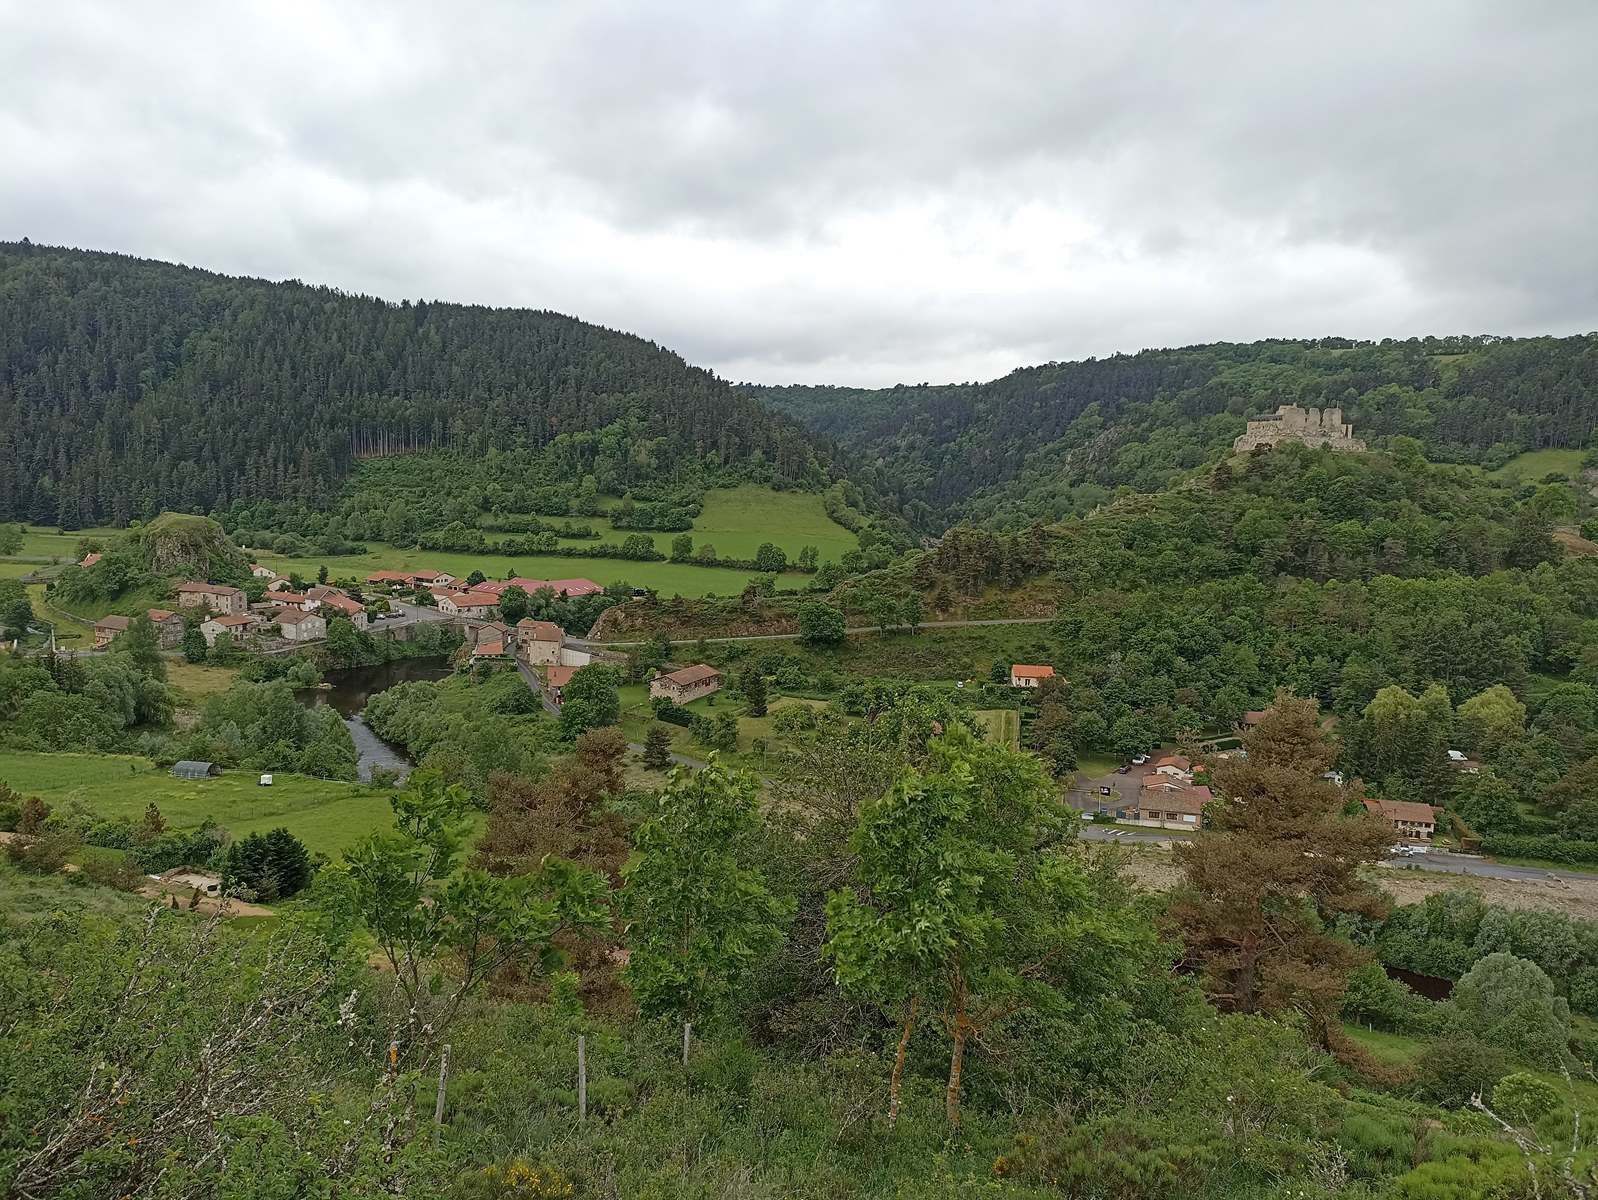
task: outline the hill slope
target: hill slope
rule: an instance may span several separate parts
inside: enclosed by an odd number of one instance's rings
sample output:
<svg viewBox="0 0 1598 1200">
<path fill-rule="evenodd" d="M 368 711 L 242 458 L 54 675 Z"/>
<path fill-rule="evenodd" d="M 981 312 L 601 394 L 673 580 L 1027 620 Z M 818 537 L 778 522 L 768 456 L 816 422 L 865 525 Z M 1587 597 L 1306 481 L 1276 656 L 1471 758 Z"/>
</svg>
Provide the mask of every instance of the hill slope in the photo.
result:
<svg viewBox="0 0 1598 1200">
<path fill-rule="evenodd" d="M 1432 459 L 1498 466 L 1523 449 L 1587 447 L 1598 428 L 1598 335 L 1566 338 L 1433 338 L 1377 344 L 1334 339 L 1198 346 L 1027 368 L 988 383 L 867 390 L 823 387 L 750 388 L 752 393 L 828 437 L 843 440 L 866 463 L 856 474 L 899 499 L 907 514 L 922 528 L 939 528 L 957 514 L 1016 523 L 1089 511 L 1121 486 L 1155 492 L 1197 466 L 1220 457 L 1251 416 L 1282 403 L 1341 407 L 1366 439 L 1413 435 Z"/>
<path fill-rule="evenodd" d="M 416 448 L 471 455 L 561 442 L 571 463 L 621 486 L 655 481 L 686 465 L 738 470 L 753 464 L 764 479 L 791 484 L 824 482 L 825 472 L 809 434 L 706 372 L 646 340 L 548 312 L 420 302 L 398 304 L 295 282 L 271 283 L 112 254 L 0 242 L 0 517 L 75 526 L 226 506 L 233 499 L 294 496 L 316 505 L 331 500 L 356 457 Z"/>
</svg>

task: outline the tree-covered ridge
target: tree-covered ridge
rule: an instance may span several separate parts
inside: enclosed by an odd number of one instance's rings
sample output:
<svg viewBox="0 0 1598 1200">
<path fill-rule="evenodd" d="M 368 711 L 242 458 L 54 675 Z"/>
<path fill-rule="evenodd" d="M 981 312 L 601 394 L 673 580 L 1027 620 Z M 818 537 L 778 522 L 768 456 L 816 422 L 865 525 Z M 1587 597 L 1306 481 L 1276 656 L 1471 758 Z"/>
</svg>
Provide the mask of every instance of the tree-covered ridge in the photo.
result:
<svg viewBox="0 0 1598 1200">
<path fill-rule="evenodd" d="M 0 516 L 74 526 L 150 517 L 163 510 L 223 509 L 238 498 L 298 498 L 315 507 L 330 502 L 358 457 L 425 449 L 473 457 L 551 447 L 568 470 L 633 484 L 674 476 L 687 467 L 751 469 L 753 477 L 789 484 L 821 484 L 827 475 L 804 431 L 653 342 L 549 312 L 429 302 L 395 303 L 319 287 L 232 277 L 120 255 L 35 246 L 0 242 Z"/>
<path fill-rule="evenodd" d="M 1524 449 L 1588 446 L 1598 428 L 1598 335 L 1561 338 L 1450 337 L 1369 343 L 1337 338 L 1196 346 L 1025 368 L 990 383 L 863 389 L 820 387 L 754 388 L 751 393 L 849 447 L 863 462 L 856 475 L 900 499 L 907 516 L 922 526 L 937 526 L 957 511 L 976 519 L 998 518 L 1008 524 L 1089 511 L 1122 487 L 1155 492 L 1223 453 L 1250 417 L 1285 403 L 1341 408 L 1365 439 L 1414 436 L 1432 459 L 1497 465 Z"/>
</svg>

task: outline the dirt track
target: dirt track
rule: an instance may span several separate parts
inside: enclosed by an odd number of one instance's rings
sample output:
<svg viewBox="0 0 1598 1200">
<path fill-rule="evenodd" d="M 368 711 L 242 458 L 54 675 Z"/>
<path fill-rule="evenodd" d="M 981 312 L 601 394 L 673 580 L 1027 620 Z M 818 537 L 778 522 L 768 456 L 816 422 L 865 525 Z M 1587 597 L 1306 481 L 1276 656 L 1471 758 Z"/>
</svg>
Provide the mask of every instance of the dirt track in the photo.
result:
<svg viewBox="0 0 1598 1200">
<path fill-rule="evenodd" d="M 1486 901 L 1507 908 L 1550 911 L 1598 922 L 1598 877 L 1574 877 L 1555 881 L 1528 881 L 1381 869 L 1373 869 L 1370 876 L 1401 904 L 1418 903 L 1433 894 L 1452 889 L 1471 890 Z M 1126 859 L 1123 873 L 1140 886 L 1151 891 L 1164 891 L 1174 884 L 1177 877 L 1168 851 L 1138 847 L 1119 847 Z"/>
</svg>

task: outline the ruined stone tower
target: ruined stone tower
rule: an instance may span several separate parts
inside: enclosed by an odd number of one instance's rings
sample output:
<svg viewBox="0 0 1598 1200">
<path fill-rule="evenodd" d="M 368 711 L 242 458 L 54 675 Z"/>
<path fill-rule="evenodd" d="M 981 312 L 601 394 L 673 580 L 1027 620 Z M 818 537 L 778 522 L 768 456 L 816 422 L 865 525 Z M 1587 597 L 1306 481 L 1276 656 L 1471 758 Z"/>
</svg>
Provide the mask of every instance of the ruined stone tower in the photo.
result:
<svg viewBox="0 0 1598 1200">
<path fill-rule="evenodd" d="M 1353 435 L 1352 425 L 1343 421 L 1341 408 L 1316 409 L 1282 404 L 1275 413 L 1249 421 L 1246 432 L 1235 440 L 1233 445 L 1234 451 L 1249 451 L 1261 445 L 1273 446 L 1283 441 L 1296 441 L 1310 446 L 1325 447 L 1340 451 L 1361 451 L 1366 449 L 1366 443 Z"/>
</svg>

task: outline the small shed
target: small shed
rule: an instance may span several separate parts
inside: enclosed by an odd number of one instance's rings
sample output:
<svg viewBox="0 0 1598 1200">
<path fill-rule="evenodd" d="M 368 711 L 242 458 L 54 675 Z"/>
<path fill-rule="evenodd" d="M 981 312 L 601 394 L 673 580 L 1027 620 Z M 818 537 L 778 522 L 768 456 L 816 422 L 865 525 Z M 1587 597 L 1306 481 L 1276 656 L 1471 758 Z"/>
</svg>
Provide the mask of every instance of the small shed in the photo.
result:
<svg viewBox="0 0 1598 1200">
<path fill-rule="evenodd" d="M 220 768 L 211 762 L 188 760 L 183 760 L 173 764 L 172 773 L 174 777 L 186 779 L 204 779 L 220 775 Z"/>
</svg>

